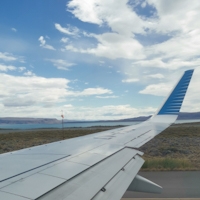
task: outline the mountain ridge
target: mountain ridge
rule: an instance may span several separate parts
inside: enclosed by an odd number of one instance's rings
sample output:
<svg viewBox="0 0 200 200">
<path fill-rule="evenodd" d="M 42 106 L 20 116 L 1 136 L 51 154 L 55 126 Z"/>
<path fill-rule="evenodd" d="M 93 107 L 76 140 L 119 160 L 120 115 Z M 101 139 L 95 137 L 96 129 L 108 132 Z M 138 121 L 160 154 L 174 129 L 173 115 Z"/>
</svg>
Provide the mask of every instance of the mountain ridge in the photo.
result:
<svg viewBox="0 0 200 200">
<path fill-rule="evenodd" d="M 58 124 L 62 121 L 55 118 L 35 118 L 17 117 L 1 117 L 0 120 L 0 124 Z M 142 116 L 131 118 L 122 119 L 116 120 L 68 120 L 64 120 L 64 123 L 74 123 L 79 122 L 77 123 L 95 122 L 120 122 L 139 121 L 144 121 L 150 118 L 151 116 L 151 115 L 149 116 Z M 200 119 L 200 112 L 191 112 L 193 113 L 185 112 L 181 112 L 180 114 L 179 112 L 178 120 L 189 120 Z"/>
</svg>

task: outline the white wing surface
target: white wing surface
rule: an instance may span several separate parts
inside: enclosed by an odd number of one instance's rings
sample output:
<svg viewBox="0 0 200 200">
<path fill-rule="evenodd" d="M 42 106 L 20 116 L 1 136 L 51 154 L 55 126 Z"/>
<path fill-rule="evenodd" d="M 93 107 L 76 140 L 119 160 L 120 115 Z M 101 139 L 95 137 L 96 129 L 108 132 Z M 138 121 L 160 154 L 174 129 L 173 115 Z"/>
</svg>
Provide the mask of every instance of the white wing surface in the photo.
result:
<svg viewBox="0 0 200 200">
<path fill-rule="evenodd" d="M 140 124 L 101 132 L 90 135 L 80 137 L 29 148 L 0 155 L 0 200 L 7 200 L 81 200 L 119 200 L 127 189 L 136 191 L 157 192 L 161 192 L 161 187 L 148 180 L 141 177 L 137 174 L 144 162 L 140 155 L 144 154 L 136 149 L 150 140 L 169 126 L 176 120 L 194 70 L 188 70 L 183 75 L 171 92 L 162 106 L 152 118 Z"/>
</svg>

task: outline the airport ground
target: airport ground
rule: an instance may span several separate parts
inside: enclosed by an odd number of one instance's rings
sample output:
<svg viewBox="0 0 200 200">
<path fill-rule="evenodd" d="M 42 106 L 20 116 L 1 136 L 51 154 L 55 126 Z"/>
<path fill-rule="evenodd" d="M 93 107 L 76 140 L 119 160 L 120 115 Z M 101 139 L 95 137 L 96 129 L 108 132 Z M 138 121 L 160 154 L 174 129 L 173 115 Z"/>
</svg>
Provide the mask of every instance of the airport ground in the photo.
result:
<svg viewBox="0 0 200 200">
<path fill-rule="evenodd" d="M 152 198 L 158 200 L 163 198 L 167 198 L 171 199 L 175 198 L 180 200 L 181 199 L 187 200 L 184 198 L 191 199 L 200 199 L 200 171 L 167 171 L 145 172 L 143 171 L 138 174 L 150 180 L 163 187 L 162 193 L 160 194 L 143 193 L 137 192 L 132 192 L 128 191 L 124 194 L 123 199 L 124 200 L 131 200 L 131 198 L 140 198 L 138 199 L 145 198 Z"/>
</svg>

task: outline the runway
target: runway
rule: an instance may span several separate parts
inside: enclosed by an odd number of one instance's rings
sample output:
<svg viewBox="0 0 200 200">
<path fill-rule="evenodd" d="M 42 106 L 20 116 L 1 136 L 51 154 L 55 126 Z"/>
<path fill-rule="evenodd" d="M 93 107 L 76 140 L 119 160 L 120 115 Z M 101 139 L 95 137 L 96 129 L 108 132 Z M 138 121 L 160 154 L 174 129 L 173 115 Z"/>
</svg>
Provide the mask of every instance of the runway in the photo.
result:
<svg viewBox="0 0 200 200">
<path fill-rule="evenodd" d="M 144 198 L 149 198 L 147 199 L 153 198 L 160 199 L 167 198 L 179 200 L 183 198 L 185 199 L 183 200 L 195 198 L 196 199 L 200 199 L 200 171 L 174 171 L 172 172 L 141 172 L 138 174 L 150 180 L 163 187 L 163 191 L 162 194 L 141 193 L 137 192 L 131 192 L 127 191 L 124 195 L 122 199 L 124 200 L 128 198 L 131 200 L 131 198 L 138 198 L 141 200 Z"/>
</svg>

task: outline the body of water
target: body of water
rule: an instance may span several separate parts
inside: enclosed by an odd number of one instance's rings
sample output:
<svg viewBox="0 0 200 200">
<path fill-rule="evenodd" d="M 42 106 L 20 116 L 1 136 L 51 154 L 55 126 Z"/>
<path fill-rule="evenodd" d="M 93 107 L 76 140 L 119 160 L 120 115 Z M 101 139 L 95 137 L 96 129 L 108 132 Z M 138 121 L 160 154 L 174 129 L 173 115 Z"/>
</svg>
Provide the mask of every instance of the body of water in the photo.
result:
<svg viewBox="0 0 200 200">
<path fill-rule="evenodd" d="M 85 127 L 102 126 L 117 126 L 121 125 L 123 126 L 134 125 L 139 123 L 141 122 L 80 122 L 70 122 L 68 123 L 64 123 L 64 128 L 72 128 Z M 62 128 L 62 124 L 0 124 L 0 129 L 32 129 L 49 128 Z"/>
<path fill-rule="evenodd" d="M 80 122 L 71 122 L 67 123 L 64 123 L 64 128 L 72 128 L 85 127 L 102 126 L 120 126 L 120 125 L 124 126 L 135 125 L 142 122 Z M 62 124 L 0 124 L 0 129 L 34 129 L 38 129 L 45 128 L 43 129 L 50 128 L 62 128 Z M 200 122 L 200 120 L 177 120 L 176 123 L 177 124 L 185 123 Z"/>
</svg>

